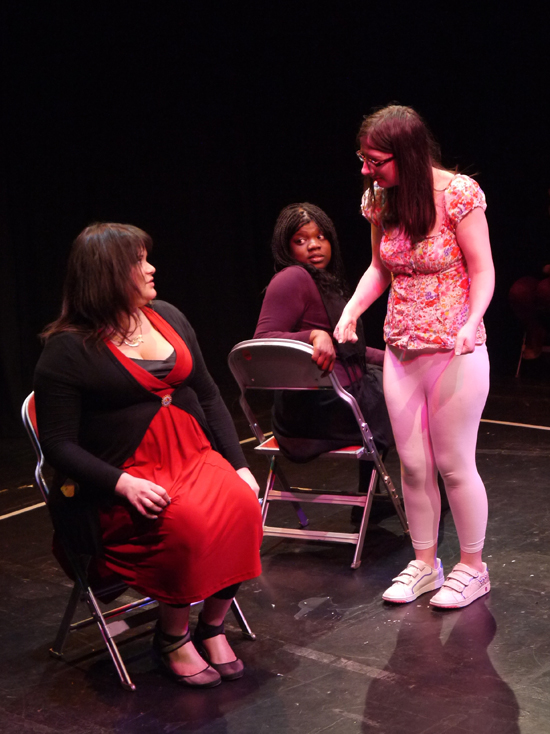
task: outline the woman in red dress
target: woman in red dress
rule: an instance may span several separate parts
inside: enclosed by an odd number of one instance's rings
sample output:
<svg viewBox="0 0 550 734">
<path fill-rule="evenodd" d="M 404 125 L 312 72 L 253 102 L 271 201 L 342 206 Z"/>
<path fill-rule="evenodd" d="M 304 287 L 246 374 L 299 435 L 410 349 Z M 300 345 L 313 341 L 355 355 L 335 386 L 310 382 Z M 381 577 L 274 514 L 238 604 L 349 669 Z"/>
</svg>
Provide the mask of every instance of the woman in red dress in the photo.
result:
<svg viewBox="0 0 550 734">
<path fill-rule="evenodd" d="M 131 225 L 95 224 L 85 229 L 75 241 L 69 260 L 61 316 L 43 332 L 46 343 L 34 376 L 38 426 L 45 457 L 54 468 L 78 483 L 76 497 L 64 500 L 64 516 L 85 516 L 92 530 L 90 543 L 109 568 L 121 576 L 130 586 L 158 600 L 160 612 L 153 648 L 169 673 L 186 685 L 209 687 L 243 676 L 243 665 L 230 648 L 223 632 L 223 621 L 240 582 L 260 575 L 261 517 L 257 500 L 258 486 L 244 459 L 231 418 L 204 364 L 194 333 L 185 316 L 171 305 L 155 300 L 154 267 L 146 260 L 153 243 L 146 233 Z M 192 642 L 188 627 L 189 603 L 205 599 Z M 79 551 L 83 552 L 81 529 L 68 528 Z"/>
</svg>

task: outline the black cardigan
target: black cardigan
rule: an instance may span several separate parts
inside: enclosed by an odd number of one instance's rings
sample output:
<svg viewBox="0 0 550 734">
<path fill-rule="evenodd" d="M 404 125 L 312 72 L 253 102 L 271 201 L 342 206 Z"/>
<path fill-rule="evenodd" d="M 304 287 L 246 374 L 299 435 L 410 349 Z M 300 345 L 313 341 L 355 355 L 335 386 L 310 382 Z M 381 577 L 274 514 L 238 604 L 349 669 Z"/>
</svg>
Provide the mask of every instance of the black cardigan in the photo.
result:
<svg viewBox="0 0 550 734">
<path fill-rule="evenodd" d="M 36 367 L 34 384 L 39 437 L 46 460 L 58 471 L 78 483 L 80 498 L 93 503 L 111 498 L 122 471 L 119 467 L 135 453 L 148 427 L 161 406 L 161 398 L 142 387 L 103 342 L 97 346 L 85 343 L 81 335 L 65 332 L 49 339 Z M 232 420 L 216 386 L 206 368 L 194 331 L 183 314 L 166 302 L 154 301 L 153 309 L 166 320 L 184 340 L 192 355 L 193 367 L 189 376 L 172 394 L 172 403 L 195 417 L 216 449 L 237 469 L 247 466 Z"/>
</svg>

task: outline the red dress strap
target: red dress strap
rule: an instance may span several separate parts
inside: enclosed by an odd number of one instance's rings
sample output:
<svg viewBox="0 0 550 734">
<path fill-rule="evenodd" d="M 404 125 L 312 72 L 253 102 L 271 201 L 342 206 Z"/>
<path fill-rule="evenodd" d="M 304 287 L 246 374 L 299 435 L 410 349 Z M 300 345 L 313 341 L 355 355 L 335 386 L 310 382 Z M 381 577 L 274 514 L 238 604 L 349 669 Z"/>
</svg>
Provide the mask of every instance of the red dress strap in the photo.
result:
<svg viewBox="0 0 550 734">
<path fill-rule="evenodd" d="M 162 394 L 168 405 L 171 401 L 170 396 L 177 385 L 181 384 L 189 375 L 193 367 L 192 356 L 185 342 L 169 323 L 149 307 L 142 308 L 144 314 L 151 323 L 171 345 L 176 353 L 176 363 L 168 375 L 162 379 L 157 378 L 139 365 L 139 360 L 133 360 L 116 347 L 111 340 L 105 339 L 106 345 L 114 355 L 141 385 L 148 390 L 157 394 Z"/>
</svg>

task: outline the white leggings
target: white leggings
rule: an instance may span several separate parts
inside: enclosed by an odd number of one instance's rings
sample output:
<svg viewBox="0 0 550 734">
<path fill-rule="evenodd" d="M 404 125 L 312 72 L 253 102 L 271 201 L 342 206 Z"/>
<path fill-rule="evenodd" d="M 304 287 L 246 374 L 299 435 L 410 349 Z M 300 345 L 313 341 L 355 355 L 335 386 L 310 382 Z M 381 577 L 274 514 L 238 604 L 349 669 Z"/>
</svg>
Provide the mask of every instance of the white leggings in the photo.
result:
<svg viewBox="0 0 550 734">
<path fill-rule="evenodd" d="M 423 352 L 419 353 L 388 347 L 385 352 L 384 373 L 384 391 L 401 464 L 403 493 L 414 549 L 429 549 L 437 543 L 441 506 L 441 500 L 437 482 L 437 470 L 443 477 L 462 552 L 474 553 L 483 549 L 487 521 L 487 499 L 485 489 L 476 467 L 475 452 L 480 419 L 489 390 L 489 362 L 486 346 L 476 346 L 474 353 L 456 356 L 453 351 Z"/>
</svg>

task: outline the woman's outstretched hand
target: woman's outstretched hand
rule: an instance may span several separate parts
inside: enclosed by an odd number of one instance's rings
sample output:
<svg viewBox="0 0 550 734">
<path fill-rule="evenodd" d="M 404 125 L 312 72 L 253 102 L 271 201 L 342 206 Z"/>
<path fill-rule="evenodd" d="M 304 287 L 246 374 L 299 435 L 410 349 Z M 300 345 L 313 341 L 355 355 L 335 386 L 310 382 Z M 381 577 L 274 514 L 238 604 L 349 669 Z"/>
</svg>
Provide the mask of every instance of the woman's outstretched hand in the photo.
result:
<svg viewBox="0 0 550 734">
<path fill-rule="evenodd" d="M 161 512 L 170 504 L 170 497 L 164 488 L 147 480 L 135 477 L 127 473 L 123 473 L 120 477 L 115 487 L 115 493 L 126 498 L 141 514 L 150 519 L 156 519 Z"/>
<path fill-rule="evenodd" d="M 310 338 L 311 343 L 314 349 L 312 359 L 318 366 L 322 370 L 327 374 L 332 371 L 336 357 L 336 353 L 332 339 L 329 333 L 323 330 L 312 330 Z"/>
<path fill-rule="evenodd" d="M 251 472 L 246 466 L 237 470 L 237 474 L 248 484 L 258 498 L 259 492 L 259 486 L 255 478 Z"/>
<path fill-rule="evenodd" d="M 345 311 L 344 311 L 334 331 L 334 337 L 338 343 L 353 342 L 357 342 L 358 338 L 356 332 L 357 320 L 346 315 Z"/>
</svg>

